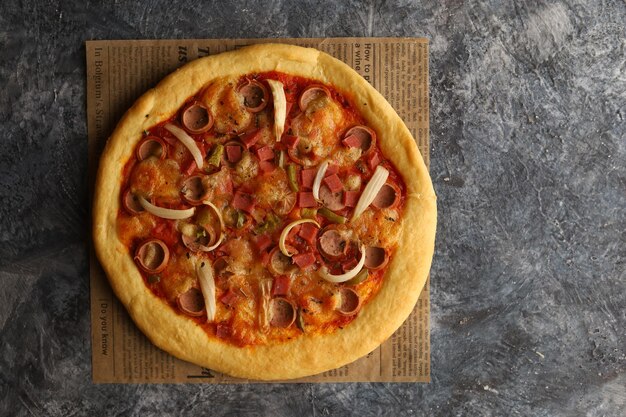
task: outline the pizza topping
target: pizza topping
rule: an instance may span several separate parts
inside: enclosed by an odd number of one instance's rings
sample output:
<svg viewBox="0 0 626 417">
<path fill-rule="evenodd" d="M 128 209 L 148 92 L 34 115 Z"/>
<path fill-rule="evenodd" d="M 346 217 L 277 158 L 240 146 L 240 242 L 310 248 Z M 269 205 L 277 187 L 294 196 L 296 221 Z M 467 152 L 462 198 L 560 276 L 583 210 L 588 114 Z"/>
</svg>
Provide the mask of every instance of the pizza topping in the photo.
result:
<svg viewBox="0 0 626 417">
<path fill-rule="evenodd" d="M 202 154 L 195 141 L 183 130 L 176 126 L 172 124 L 166 124 L 165 128 L 171 133 L 188 149 L 192 156 L 198 168 L 203 168 L 203 158 Z"/>
<path fill-rule="evenodd" d="M 188 218 L 194 215 L 195 211 L 195 208 L 183 209 L 170 209 L 156 206 L 147 201 L 144 197 L 138 196 L 139 201 L 141 205 L 145 210 L 154 215 L 161 218 L 179 220 Z"/>
<path fill-rule="evenodd" d="M 355 207 L 358 202 L 360 193 L 356 191 L 344 191 L 344 198 L 343 202 L 346 207 Z"/>
<path fill-rule="evenodd" d="M 229 163 L 234 164 L 238 163 L 241 160 L 243 152 L 243 146 L 240 142 L 232 141 L 226 144 L 225 147 L 226 155 L 226 159 Z"/>
<path fill-rule="evenodd" d="M 205 227 L 193 224 L 186 223 L 180 225 L 181 236 L 184 245 L 190 250 L 194 252 L 208 252 L 216 248 L 214 246 L 218 238 L 217 233 L 210 227 Z"/>
<path fill-rule="evenodd" d="M 166 267 L 168 263 L 170 255 L 169 249 L 165 243 L 158 239 L 148 239 L 138 247 L 135 253 L 134 260 L 143 271 L 152 274 L 156 274 L 162 272 Z"/>
<path fill-rule="evenodd" d="M 292 191 L 297 192 L 299 191 L 299 188 L 297 178 L 297 173 L 296 166 L 292 164 L 288 164 L 290 165 L 287 165 L 287 174 L 289 182 L 289 185 Z"/>
<path fill-rule="evenodd" d="M 247 80 L 246 84 L 242 85 L 239 89 L 239 93 L 243 95 L 244 99 L 244 105 L 248 111 L 255 113 L 259 112 L 265 108 L 269 100 L 269 94 L 266 87 L 261 83 L 255 80 Z"/>
<path fill-rule="evenodd" d="M 345 224 L 347 220 L 346 218 L 333 212 L 327 208 L 323 207 L 318 210 L 318 214 L 325 218 L 329 221 L 333 223 L 340 224 Z"/>
<path fill-rule="evenodd" d="M 282 141 L 288 149 L 295 149 L 300 139 L 298 136 L 291 135 L 285 134 L 282 139 Z"/>
<path fill-rule="evenodd" d="M 251 213 L 254 206 L 255 205 L 254 198 L 252 195 L 242 191 L 243 190 L 239 189 L 235 193 L 232 204 L 235 209 L 242 210 Z"/>
<path fill-rule="evenodd" d="M 239 294 L 235 291 L 231 289 L 229 289 L 225 294 L 220 297 L 220 302 L 230 307 L 234 306 L 239 298 Z"/>
<path fill-rule="evenodd" d="M 316 258 L 314 254 L 310 252 L 306 253 L 296 254 L 292 257 L 294 263 L 301 269 L 305 269 L 314 264 L 316 260 Z"/>
<path fill-rule="evenodd" d="M 269 161 L 274 159 L 275 155 L 273 149 L 269 146 L 266 146 L 259 148 L 256 150 L 256 154 L 260 161 Z"/>
<path fill-rule="evenodd" d="M 280 142 L 284 129 L 286 117 L 286 110 L 287 104 L 283 85 L 280 81 L 268 79 L 267 81 L 270 86 L 272 93 L 274 104 L 274 129 L 276 142 Z"/>
<path fill-rule="evenodd" d="M 259 141 L 261 137 L 261 129 L 255 129 L 240 136 L 241 141 L 247 149 L 249 149 Z"/>
<path fill-rule="evenodd" d="M 345 315 L 352 315 L 356 313 L 360 308 L 361 300 L 357 292 L 350 288 L 344 287 L 340 289 L 340 296 L 341 300 L 339 305 L 337 306 L 337 310 L 340 314 Z"/>
<path fill-rule="evenodd" d="M 297 193 L 293 193 L 289 192 L 291 193 L 284 194 L 281 199 L 277 200 L 272 208 L 277 215 L 282 216 L 286 215 L 292 211 L 295 206 L 297 198 Z M 278 223 L 278 219 L 276 219 L 275 223 Z"/>
<path fill-rule="evenodd" d="M 373 206 L 380 209 L 387 208 L 394 208 L 398 204 L 401 193 L 399 188 L 396 184 L 392 183 L 385 183 L 381 188 L 372 202 Z"/>
<path fill-rule="evenodd" d="M 184 127 L 189 133 L 196 134 L 204 133 L 212 128 L 214 120 L 206 106 L 199 102 L 192 102 L 182 111 L 181 121 Z"/>
<path fill-rule="evenodd" d="M 365 153 L 369 152 L 374 146 L 376 142 L 376 133 L 370 128 L 366 126 L 359 125 L 351 128 L 345 133 L 342 142 L 345 146 L 356 148 L 359 148 Z"/>
<path fill-rule="evenodd" d="M 152 156 L 156 157 L 160 159 L 165 159 L 167 155 L 167 147 L 165 143 L 161 138 L 154 136 L 147 136 L 138 144 L 136 152 L 136 156 L 139 162 Z"/>
<path fill-rule="evenodd" d="M 329 209 L 333 211 L 338 211 L 344 209 L 345 207 L 342 188 L 336 192 L 331 191 L 330 188 L 325 185 L 322 185 L 319 193 L 320 199 L 323 205 Z"/>
<path fill-rule="evenodd" d="M 369 277 L 369 273 L 367 269 L 362 269 L 355 277 L 350 280 L 345 282 L 345 284 L 351 286 L 355 286 L 365 281 Z"/>
<path fill-rule="evenodd" d="M 321 98 L 328 97 L 330 96 L 330 92 L 325 86 L 317 84 L 307 86 L 301 94 L 298 103 L 301 111 L 305 112 L 307 108 L 312 102 Z"/>
<path fill-rule="evenodd" d="M 198 260 L 196 266 L 196 273 L 199 281 L 207 312 L 207 321 L 210 322 L 214 321 L 216 313 L 216 296 L 215 292 L 216 290 L 213 270 L 208 260 L 202 261 Z"/>
<path fill-rule="evenodd" d="M 363 268 L 365 261 L 365 246 L 361 244 L 360 251 L 361 255 L 358 264 L 354 268 L 339 275 L 331 274 L 328 269 L 324 264 L 319 271 L 320 276 L 326 280 L 330 282 L 336 283 L 340 283 L 348 281 L 355 277 Z"/>
<path fill-rule="evenodd" d="M 315 198 L 314 197 L 313 193 L 309 192 L 299 192 L 298 195 L 298 207 L 303 208 L 308 208 L 315 207 L 317 206 L 317 202 Z"/>
<path fill-rule="evenodd" d="M 129 213 L 129 214 L 134 215 L 138 214 L 145 210 L 140 203 L 138 198 L 135 194 L 131 192 L 129 187 L 125 192 L 122 202 L 124 207 Z"/>
<path fill-rule="evenodd" d="M 302 187 L 306 189 L 312 190 L 315 180 L 315 178 L 317 174 L 317 169 L 312 168 L 310 169 L 304 169 L 300 171 L 300 179 Z"/>
<path fill-rule="evenodd" d="M 184 293 L 180 294 L 176 299 L 178 307 L 182 311 L 186 314 L 192 316 L 201 316 L 204 312 L 205 303 L 203 299 L 203 295 L 201 291 L 196 288 L 192 287 Z"/>
<path fill-rule="evenodd" d="M 188 203 L 192 205 L 198 205 L 202 204 L 202 200 L 206 198 L 208 194 L 209 190 L 206 186 L 206 178 L 202 176 L 193 176 L 188 178 L 183 182 L 183 186 L 181 192 L 183 199 Z"/>
<path fill-rule="evenodd" d="M 332 193 L 336 193 L 342 190 L 343 190 L 343 185 L 337 174 L 332 174 L 334 175 L 326 176 L 323 181 L 324 183 L 329 189 Z"/>
<path fill-rule="evenodd" d="M 385 183 L 389 175 L 389 171 L 382 166 L 378 166 L 375 171 L 370 180 L 365 187 L 354 210 L 352 217 L 352 220 L 356 219 L 363 213 L 376 197 L 379 192 Z"/>
<path fill-rule="evenodd" d="M 365 256 L 365 267 L 372 270 L 377 270 L 383 268 L 387 263 L 389 259 L 387 252 L 384 248 L 380 247 L 371 246 L 366 249 Z"/>
<path fill-rule="evenodd" d="M 336 260 L 342 258 L 346 255 L 349 245 L 349 239 L 346 238 L 345 234 L 336 229 L 336 227 L 331 226 L 327 226 L 320 234 L 318 241 L 318 247 L 323 256 L 330 260 Z"/>
<path fill-rule="evenodd" d="M 271 316 L 270 323 L 272 327 L 286 328 L 290 326 L 294 323 L 296 314 L 296 309 L 292 302 L 282 297 L 278 297 L 271 300 Z"/>
<path fill-rule="evenodd" d="M 268 268 L 271 273 L 276 276 L 279 275 L 283 275 L 291 273 L 294 269 L 291 258 L 282 253 L 279 247 L 276 247 L 270 252 L 269 257 L 269 261 Z"/>
<path fill-rule="evenodd" d="M 319 193 L 321 184 L 329 165 L 328 161 L 323 161 L 318 168 L 313 182 L 312 189 L 313 195 L 316 200 L 320 199 Z"/>
<path fill-rule="evenodd" d="M 279 240 L 279 246 L 280 250 L 285 256 L 290 257 L 293 255 L 286 247 L 286 239 L 292 229 L 297 226 L 306 223 L 311 223 L 319 228 L 320 226 L 315 220 L 309 219 L 300 219 L 290 223 L 285 227 L 281 233 Z"/>
<path fill-rule="evenodd" d="M 285 275 L 280 275 L 275 277 L 273 281 L 272 292 L 272 296 L 286 296 L 289 290 L 289 287 L 291 282 L 289 277 Z"/>
<path fill-rule="evenodd" d="M 311 223 L 302 223 L 300 229 L 298 232 L 298 236 L 311 245 L 316 239 L 319 231 L 318 227 Z"/>
<path fill-rule="evenodd" d="M 268 279 L 261 279 L 259 286 L 259 306 L 258 315 L 259 327 L 262 333 L 268 333 L 270 325 L 270 304 L 271 296 L 272 280 Z"/>
<path fill-rule="evenodd" d="M 213 169 L 218 169 L 220 166 L 223 157 L 224 151 L 224 146 L 220 144 L 217 144 L 213 149 L 208 159 L 207 160 L 207 164 Z"/>
</svg>

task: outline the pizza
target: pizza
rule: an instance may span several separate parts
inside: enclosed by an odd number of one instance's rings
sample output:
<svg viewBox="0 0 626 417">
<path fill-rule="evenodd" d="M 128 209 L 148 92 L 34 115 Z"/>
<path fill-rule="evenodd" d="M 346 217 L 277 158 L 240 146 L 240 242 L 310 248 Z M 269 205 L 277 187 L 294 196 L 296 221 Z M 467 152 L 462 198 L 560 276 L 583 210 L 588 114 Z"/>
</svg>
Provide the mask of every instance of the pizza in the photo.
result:
<svg viewBox="0 0 626 417">
<path fill-rule="evenodd" d="M 102 153 L 96 184 L 93 211 L 93 234 L 96 252 L 115 293 L 139 328 L 155 345 L 184 360 L 237 377 L 270 380 L 295 378 L 315 374 L 347 364 L 372 351 L 390 336 L 410 314 L 427 279 L 433 253 L 436 219 L 436 202 L 431 180 L 412 136 L 398 115 L 380 94 L 347 65 L 315 49 L 276 44 L 262 44 L 199 59 L 180 68 L 142 96 L 121 119 Z"/>
</svg>

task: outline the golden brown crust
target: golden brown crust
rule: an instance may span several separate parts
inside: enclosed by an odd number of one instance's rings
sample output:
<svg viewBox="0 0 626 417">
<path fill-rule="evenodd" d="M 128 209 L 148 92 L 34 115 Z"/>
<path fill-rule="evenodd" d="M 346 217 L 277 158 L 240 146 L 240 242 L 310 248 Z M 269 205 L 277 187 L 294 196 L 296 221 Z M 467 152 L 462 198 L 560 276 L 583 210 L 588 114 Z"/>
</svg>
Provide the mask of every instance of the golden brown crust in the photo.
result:
<svg viewBox="0 0 626 417">
<path fill-rule="evenodd" d="M 433 253 L 436 223 L 436 200 L 429 174 L 410 132 L 389 104 L 374 88 L 347 65 L 317 50 L 280 44 L 262 44 L 193 61 L 167 77 L 141 97 L 123 117 L 105 147 L 97 176 L 93 215 L 93 232 L 96 252 L 116 294 L 138 326 L 154 344 L 180 358 L 237 377 L 269 380 L 296 378 L 318 373 L 341 366 L 369 353 L 388 338 L 410 314 L 426 281 Z M 403 177 L 407 190 L 403 229 L 399 244 L 379 293 L 361 311 L 357 318 L 343 330 L 328 334 L 307 335 L 279 345 L 252 346 L 241 348 L 210 337 L 190 319 L 173 313 L 170 307 L 147 288 L 125 245 L 118 238 L 116 225 L 124 163 L 130 158 L 144 130 L 170 117 L 191 96 L 213 78 L 269 71 L 277 71 L 313 79 L 334 86 L 340 91 L 350 91 L 357 109 L 376 131 L 383 132 L 379 145 L 386 157 L 392 161 Z"/>
</svg>

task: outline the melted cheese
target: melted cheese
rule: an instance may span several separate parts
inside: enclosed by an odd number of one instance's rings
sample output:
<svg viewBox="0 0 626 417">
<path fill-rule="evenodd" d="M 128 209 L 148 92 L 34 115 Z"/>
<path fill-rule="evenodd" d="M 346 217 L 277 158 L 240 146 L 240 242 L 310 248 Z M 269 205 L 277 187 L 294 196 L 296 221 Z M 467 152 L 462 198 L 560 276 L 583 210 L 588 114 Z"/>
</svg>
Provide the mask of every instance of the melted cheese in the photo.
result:
<svg viewBox="0 0 626 417">
<path fill-rule="evenodd" d="M 203 101 L 215 119 L 214 129 L 216 132 L 228 134 L 237 134 L 245 131 L 251 123 L 254 117 L 251 113 L 247 111 L 244 105 L 244 97 L 236 91 L 238 78 L 223 78 L 215 81 L 206 89 L 203 95 Z"/>
<path fill-rule="evenodd" d="M 130 180 L 130 187 L 132 192 L 148 197 L 168 199 L 177 199 L 180 195 L 180 183 L 182 176 L 178 163 L 172 159 L 161 160 L 154 157 L 150 157 L 138 163 L 133 169 Z"/>
</svg>

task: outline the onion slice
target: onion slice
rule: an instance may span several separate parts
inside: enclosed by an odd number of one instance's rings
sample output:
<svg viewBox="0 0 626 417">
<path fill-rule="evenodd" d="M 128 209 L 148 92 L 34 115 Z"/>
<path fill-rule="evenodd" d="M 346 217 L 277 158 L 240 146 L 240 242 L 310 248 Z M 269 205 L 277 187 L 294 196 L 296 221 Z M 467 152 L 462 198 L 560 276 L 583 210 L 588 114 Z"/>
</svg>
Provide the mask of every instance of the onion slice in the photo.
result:
<svg viewBox="0 0 626 417">
<path fill-rule="evenodd" d="M 319 271 L 319 275 L 326 280 L 333 283 L 342 283 L 348 281 L 356 276 L 361 271 L 364 266 L 365 260 L 365 246 L 361 245 L 360 249 L 361 253 L 361 258 L 358 264 L 352 269 L 342 274 L 338 275 L 334 275 L 329 273 L 328 268 L 324 265 Z"/>
<path fill-rule="evenodd" d="M 329 161 L 325 160 L 320 165 L 317 171 L 314 181 L 313 185 L 312 190 L 313 195 L 316 200 L 319 200 L 319 192 L 321 185 L 321 183 L 324 178 L 324 176 L 329 165 Z"/>
<path fill-rule="evenodd" d="M 166 124 L 164 127 L 170 132 L 189 150 L 193 157 L 198 169 L 202 169 L 203 165 L 203 159 L 202 154 L 200 150 L 193 139 L 182 129 L 172 124 Z"/>
<path fill-rule="evenodd" d="M 268 79 L 267 81 L 270 86 L 272 92 L 274 104 L 274 126 L 276 138 L 276 142 L 280 142 L 282 134 L 283 134 L 286 117 L 286 110 L 287 104 L 283 85 L 280 81 Z"/>
<path fill-rule="evenodd" d="M 209 252 L 217 248 L 222 242 L 224 238 L 224 230 L 225 226 L 224 223 L 223 218 L 219 210 L 213 203 L 208 200 L 204 200 L 203 203 L 204 204 L 210 207 L 215 213 L 218 218 L 220 226 L 220 233 L 219 237 L 216 241 L 216 243 L 207 248 Z"/>
<path fill-rule="evenodd" d="M 286 246 L 285 241 L 291 229 L 296 226 L 305 223 L 311 223 L 315 224 L 319 228 L 321 227 L 314 219 L 305 218 L 294 221 L 290 223 L 285 227 L 281 233 L 279 240 L 279 246 L 280 250 L 285 256 L 290 257 L 293 255 L 288 250 Z"/>
<path fill-rule="evenodd" d="M 370 180 L 365 187 L 355 207 L 351 220 L 358 218 L 373 201 L 385 183 L 389 175 L 389 171 L 381 166 L 379 165 L 376 169 Z"/>
<path fill-rule="evenodd" d="M 138 196 L 139 202 L 144 209 L 155 216 L 167 219 L 172 219 L 176 220 L 189 218 L 195 214 L 195 208 L 183 209 L 182 210 L 176 209 L 169 209 L 156 206 L 147 201 L 143 196 Z"/>
<path fill-rule="evenodd" d="M 202 261 L 197 261 L 196 266 L 196 273 L 199 280 L 202 293 L 205 301 L 205 305 L 207 313 L 207 322 L 211 322 L 215 320 L 216 310 L 216 290 L 213 270 L 212 266 L 208 260 L 204 260 Z"/>
</svg>

